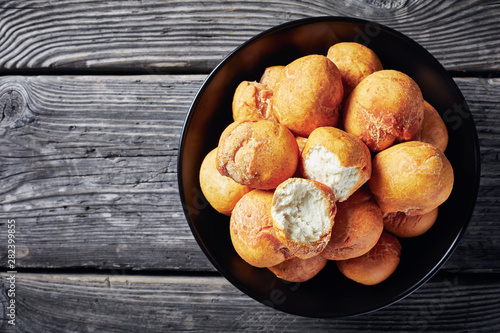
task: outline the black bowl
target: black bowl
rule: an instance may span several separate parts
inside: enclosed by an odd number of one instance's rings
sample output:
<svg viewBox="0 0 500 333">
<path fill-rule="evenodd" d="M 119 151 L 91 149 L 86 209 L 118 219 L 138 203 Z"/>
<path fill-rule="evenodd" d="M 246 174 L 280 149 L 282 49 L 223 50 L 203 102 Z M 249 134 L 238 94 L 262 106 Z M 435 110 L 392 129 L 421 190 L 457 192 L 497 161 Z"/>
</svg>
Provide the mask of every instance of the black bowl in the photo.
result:
<svg viewBox="0 0 500 333">
<path fill-rule="evenodd" d="M 343 317 L 367 313 L 384 307 L 402 299 L 425 283 L 445 262 L 451 255 L 468 224 L 475 204 L 479 183 L 479 148 L 476 130 L 470 111 L 460 91 L 451 77 L 435 58 L 422 47 L 401 33 L 379 24 L 358 19 L 339 17 L 319 17 L 290 22 L 265 31 L 246 42 L 226 57 L 211 73 L 201 87 L 186 118 L 181 138 L 178 160 L 178 178 L 180 195 L 188 223 L 199 245 L 218 271 L 240 290 L 261 303 L 288 313 L 311 317 Z M 289 283 L 275 277 L 270 271 L 250 266 L 237 255 L 231 243 L 229 233 L 229 218 L 218 213 L 208 204 L 200 189 L 198 174 L 202 160 L 207 153 L 217 146 L 219 137 L 225 127 L 232 122 L 231 102 L 235 88 L 243 80 L 259 80 L 266 67 L 274 65 L 284 65 L 299 57 L 309 54 L 326 54 L 329 46 L 342 41 L 354 41 L 368 46 L 379 56 L 384 68 L 402 71 L 412 77 L 420 86 L 425 99 L 441 113 L 449 132 L 449 144 L 446 153 L 454 169 L 455 181 L 451 196 L 440 208 L 438 219 L 433 227 L 421 237 L 401 240 L 403 250 L 400 264 L 394 274 L 380 284 L 373 286 L 365 286 L 349 280 L 340 274 L 334 262 L 330 262 L 315 278 L 303 283 Z"/>
</svg>

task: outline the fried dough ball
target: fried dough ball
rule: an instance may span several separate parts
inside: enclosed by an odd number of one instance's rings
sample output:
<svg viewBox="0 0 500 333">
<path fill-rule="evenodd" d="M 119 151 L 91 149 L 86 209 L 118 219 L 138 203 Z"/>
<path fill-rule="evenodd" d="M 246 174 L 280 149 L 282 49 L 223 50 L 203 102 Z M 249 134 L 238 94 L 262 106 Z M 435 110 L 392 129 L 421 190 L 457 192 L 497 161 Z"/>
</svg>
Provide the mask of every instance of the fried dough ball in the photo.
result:
<svg viewBox="0 0 500 333">
<path fill-rule="evenodd" d="M 371 156 L 368 148 L 362 141 L 353 135 L 334 127 L 321 127 L 314 130 L 309 137 L 307 141 L 301 156 L 300 165 L 299 169 L 303 170 L 304 177 L 310 179 L 315 180 L 331 187 L 337 200 L 344 201 L 370 178 L 371 172 Z"/>
<path fill-rule="evenodd" d="M 441 151 L 430 144 L 417 141 L 411 141 L 395 145 L 377 154 L 372 161 L 372 175 L 368 183 L 371 191 L 374 195 L 379 206 L 385 214 L 389 213 L 402 212 L 408 215 L 421 215 L 431 211 L 447 200 L 452 191 L 454 180 L 453 170 L 449 161 Z"/>
<path fill-rule="evenodd" d="M 247 121 L 264 119 L 266 120 L 277 121 L 272 110 L 272 101 L 273 91 L 266 86 L 260 83 L 256 82 L 242 81 L 236 89 L 233 98 L 232 107 L 233 117 L 234 121 Z"/>
<path fill-rule="evenodd" d="M 336 211 L 335 199 L 332 190 L 326 185 L 310 180 L 299 178 L 290 178 L 278 186 L 274 193 L 272 210 L 271 211 L 274 229 L 279 240 L 289 248 L 293 254 L 299 258 L 304 259 L 313 257 L 321 253 L 329 241 Z"/>
<path fill-rule="evenodd" d="M 230 124 L 221 135 L 217 152 L 217 169 L 222 175 L 230 177 L 238 183 L 260 189 L 274 189 L 285 180 L 293 176 L 297 167 L 299 156 L 297 143 L 293 134 L 284 125 L 266 120 L 238 122 Z"/>
<path fill-rule="evenodd" d="M 201 190 L 205 197 L 212 207 L 220 213 L 229 216 L 236 204 L 242 196 L 250 191 L 250 187 L 236 183 L 233 179 L 221 175 L 216 168 L 216 159 L 217 147 L 207 154 L 202 163 L 199 176 Z"/>
<path fill-rule="evenodd" d="M 380 237 L 376 245 L 368 252 L 362 256 L 350 259 L 337 261 L 337 265 L 342 274 L 352 280 L 365 285 L 374 285 L 380 283 L 393 274 L 399 264 L 401 255 L 401 245 L 398 239 L 394 236 L 384 231 Z"/>
<path fill-rule="evenodd" d="M 337 125 L 340 105 L 343 97 L 343 87 L 340 72 L 333 62 L 323 55 L 308 55 L 295 60 L 282 69 L 281 77 L 274 89 L 273 102 L 275 115 L 279 122 L 286 126 L 296 135 L 306 137 L 317 127 Z"/>
<path fill-rule="evenodd" d="M 327 57 L 334 62 L 340 71 L 344 88 L 344 95 L 348 96 L 359 83 L 363 79 L 372 73 L 383 69 L 382 65 L 377 55 L 369 48 L 361 44 L 354 42 L 341 42 L 333 45 L 328 49 Z"/>
<path fill-rule="evenodd" d="M 343 260 L 358 257 L 368 252 L 377 242 L 383 230 L 384 226 L 382 211 L 378 206 L 369 191 L 362 187 L 345 201 L 337 203 L 337 211 L 330 241 L 324 250 L 321 255 L 327 259 L 332 260 Z"/>
<path fill-rule="evenodd" d="M 424 116 L 422 125 L 420 130 L 416 137 L 416 140 L 429 143 L 433 145 L 437 148 L 443 152 L 445 151 L 448 143 L 448 133 L 447 128 L 443 120 L 435 108 L 426 101 L 424 101 Z"/>
<path fill-rule="evenodd" d="M 274 90 L 278 81 L 279 81 L 281 76 L 282 70 L 285 66 L 279 65 L 275 65 L 277 66 L 271 66 L 266 68 L 260 80 L 260 83 L 267 86 L 268 87 L 272 90 Z"/>
<path fill-rule="evenodd" d="M 273 266 L 293 257 L 292 253 L 279 241 L 273 228 L 273 223 L 271 215 L 271 211 L 273 196 L 273 191 L 253 190 L 241 198 L 236 205 L 231 216 L 230 223 L 230 234 L 232 243 L 239 256 L 249 264 L 256 267 L 266 267 Z"/>
<path fill-rule="evenodd" d="M 395 235 L 402 238 L 406 238 L 420 236 L 426 232 L 434 225 L 438 215 L 439 208 L 435 208 L 429 212 L 422 215 L 415 215 L 409 216 L 402 212 L 390 213 L 384 216 L 383 220 L 385 229 Z"/>
<path fill-rule="evenodd" d="M 362 80 L 354 89 L 347 100 L 343 110 L 344 129 L 362 140 L 373 153 L 386 149 L 395 143 L 414 139 L 420 130 L 424 115 L 424 100 L 418 84 L 406 74 L 393 70 L 381 70 L 373 73 Z"/>
<path fill-rule="evenodd" d="M 294 257 L 283 262 L 279 264 L 268 268 L 271 271 L 279 278 L 291 282 L 303 282 L 307 281 L 311 279 L 319 273 L 327 264 L 327 260 L 319 255 L 306 259 L 302 259 Z"/>
</svg>

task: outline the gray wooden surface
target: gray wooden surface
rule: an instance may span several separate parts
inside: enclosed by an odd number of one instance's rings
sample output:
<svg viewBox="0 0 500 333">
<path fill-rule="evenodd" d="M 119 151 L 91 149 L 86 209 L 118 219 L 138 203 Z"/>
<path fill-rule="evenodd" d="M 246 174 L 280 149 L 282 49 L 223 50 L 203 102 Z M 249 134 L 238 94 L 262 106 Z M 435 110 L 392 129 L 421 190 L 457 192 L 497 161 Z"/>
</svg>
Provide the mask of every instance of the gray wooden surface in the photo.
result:
<svg viewBox="0 0 500 333">
<path fill-rule="evenodd" d="M 17 317 L 15 331 L 23 332 L 252 331 L 492 331 L 500 329 L 500 186 L 498 159 L 500 148 L 500 1 L 392 1 L 388 0 L 239 2 L 233 1 L 44 1 L 0 1 L 0 229 L 0 255 L 3 272 L 7 271 L 7 220 L 16 219 L 16 287 Z M 252 300 L 219 276 L 197 245 L 184 218 L 178 194 L 176 172 L 179 135 L 191 101 L 209 71 L 240 43 L 272 26 L 295 19 L 328 15 L 352 16 L 376 21 L 401 31 L 423 45 L 451 72 L 470 106 L 479 134 L 482 167 L 481 186 L 473 218 L 455 253 L 436 276 L 416 292 L 392 306 L 364 316 L 339 320 L 310 319 L 283 314 Z M 1 286 L 0 332 L 13 329 L 7 323 L 9 274 L 0 272 Z"/>
</svg>

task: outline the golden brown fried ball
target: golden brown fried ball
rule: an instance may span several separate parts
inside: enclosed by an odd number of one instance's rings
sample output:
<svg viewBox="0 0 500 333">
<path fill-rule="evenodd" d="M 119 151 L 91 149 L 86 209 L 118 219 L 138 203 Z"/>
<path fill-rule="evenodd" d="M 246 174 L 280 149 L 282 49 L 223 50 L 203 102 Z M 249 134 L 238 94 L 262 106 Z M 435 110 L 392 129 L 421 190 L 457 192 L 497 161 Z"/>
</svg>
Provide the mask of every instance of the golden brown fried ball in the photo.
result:
<svg viewBox="0 0 500 333">
<path fill-rule="evenodd" d="M 207 154 L 202 163 L 199 176 L 201 190 L 207 200 L 215 210 L 225 215 L 230 215 L 235 205 L 244 194 L 248 193 L 251 189 L 250 187 L 236 183 L 233 179 L 221 175 L 216 168 L 216 159 L 217 147 Z"/>
<path fill-rule="evenodd" d="M 216 167 L 222 175 L 230 177 L 238 183 L 260 189 L 274 189 L 285 180 L 293 176 L 296 170 L 299 158 L 297 143 L 293 134 L 284 125 L 266 120 L 236 122 L 229 125 L 223 132 L 220 138 L 217 152 Z"/>
<path fill-rule="evenodd" d="M 341 42 L 333 45 L 328 49 L 327 57 L 334 62 L 340 71 L 344 88 L 344 95 L 347 96 L 359 83 L 363 79 L 372 73 L 383 69 L 382 65 L 377 55 L 369 48 L 361 44 L 354 42 Z"/>
<path fill-rule="evenodd" d="M 256 267 L 266 267 L 273 266 L 293 257 L 292 253 L 279 241 L 273 228 L 273 223 L 271 215 L 271 211 L 273 195 L 273 191 L 253 190 L 241 198 L 236 205 L 231 216 L 230 223 L 230 234 L 232 243 L 239 256 L 249 264 Z"/>
<path fill-rule="evenodd" d="M 387 148 L 395 143 L 414 139 L 420 130 L 424 115 L 424 100 L 418 84 L 407 75 L 401 72 L 393 70 L 381 70 L 371 74 L 361 81 L 354 89 L 347 100 L 343 110 L 344 129 L 361 139 L 369 148 L 373 152 L 377 152 Z"/>
<path fill-rule="evenodd" d="M 296 135 L 306 137 L 317 127 L 326 126 L 335 126 L 339 118 L 339 110 L 343 95 L 343 87 L 340 72 L 333 62 L 323 55 L 308 55 L 295 60 L 282 69 L 281 78 L 274 89 L 273 102 L 275 115 L 279 122 L 286 126 Z"/>
<path fill-rule="evenodd" d="M 402 212 L 408 215 L 421 215 L 431 211 L 447 200 L 452 191 L 454 180 L 453 170 L 449 161 L 441 151 L 430 144 L 417 141 L 411 141 L 395 145 L 377 154 L 372 161 L 372 175 L 368 183 L 371 191 L 380 207 L 385 214 L 389 213 Z"/>
</svg>

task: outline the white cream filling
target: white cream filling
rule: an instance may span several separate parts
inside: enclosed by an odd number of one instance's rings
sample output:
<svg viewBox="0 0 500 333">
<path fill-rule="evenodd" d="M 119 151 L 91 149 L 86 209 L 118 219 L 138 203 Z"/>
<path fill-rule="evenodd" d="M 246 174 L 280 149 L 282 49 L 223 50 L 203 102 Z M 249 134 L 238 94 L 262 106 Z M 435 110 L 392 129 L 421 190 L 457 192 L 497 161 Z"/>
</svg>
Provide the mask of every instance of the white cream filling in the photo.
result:
<svg viewBox="0 0 500 333">
<path fill-rule="evenodd" d="M 280 228 L 284 230 L 287 237 L 295 241 L 305 243 L 312 243 L 318 241 L 323 234 L 327 233 L 331 225 L 329 208 L 330 206 L 324 193 L 314 185 L 304 179 L 300 181 L 294 181 L 276 190 L 275 198 L 275 202 L 272 208 L 272 214 L 273 218 Z"/>
<path fill-rule="evenodd" d="M 354 186 L 357 184 L 360 176 L 359 167 L 346 167 L 342 166 L 337 156 L 322 146 L 320 145 L 315 145 L 309 149 L 304 162 L 304 173 L 307 178 L 320 182 L 332 188 L 335 196 L 338 201 L 342 201 L 346 200 Z"/>
</svg>

